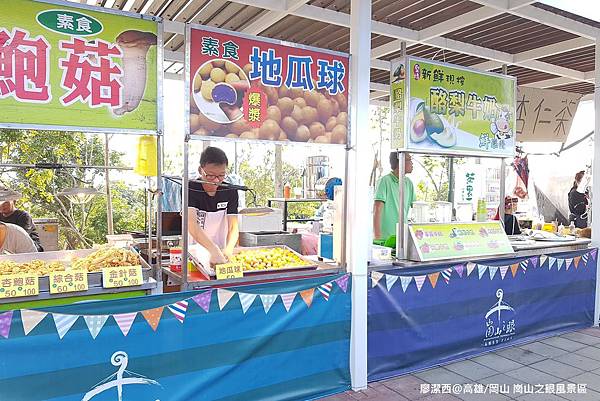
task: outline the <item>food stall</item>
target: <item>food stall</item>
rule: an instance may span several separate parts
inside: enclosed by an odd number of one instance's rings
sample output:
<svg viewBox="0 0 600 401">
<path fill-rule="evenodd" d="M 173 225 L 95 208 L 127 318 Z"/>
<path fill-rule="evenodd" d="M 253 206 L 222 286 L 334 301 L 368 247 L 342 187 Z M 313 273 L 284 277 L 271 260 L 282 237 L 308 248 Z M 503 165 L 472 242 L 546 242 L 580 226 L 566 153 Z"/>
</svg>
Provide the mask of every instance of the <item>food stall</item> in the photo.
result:
<svg viewBox="0 0 600 401">
<path fill-rule="evenodd" d="M 507 237 L 503 226 L 506 159 L 514 157 L 516 135 L 515 106 L 516 80 L 509 76 L 482 72 L 435 61 L 409 57 L 392 61 L 391 88 L 392 140 L 399 153 L 400 177 L 404 177 L 405 154 L 489 158 L 500 164 L 498 221 L 488 219 L 484 199 L 479 200 L 478 211 L 466 203 L 467 212 L 434 213 L 435 223 L 420 207 L 410 222 L 400 206 L 395 261 L 376 261 L 369 267 L 370 281 L 368 292 L 368 377 L 370 381 L 383 379 L 560 332 L 591 326 L 594 320 L 594 309 L 597 249 L 589 248 L 589 239 L 535 231 L 529 236 Z M 400 205 L 404 199 L 404 185 L 400 185 Z"/>
</svg>

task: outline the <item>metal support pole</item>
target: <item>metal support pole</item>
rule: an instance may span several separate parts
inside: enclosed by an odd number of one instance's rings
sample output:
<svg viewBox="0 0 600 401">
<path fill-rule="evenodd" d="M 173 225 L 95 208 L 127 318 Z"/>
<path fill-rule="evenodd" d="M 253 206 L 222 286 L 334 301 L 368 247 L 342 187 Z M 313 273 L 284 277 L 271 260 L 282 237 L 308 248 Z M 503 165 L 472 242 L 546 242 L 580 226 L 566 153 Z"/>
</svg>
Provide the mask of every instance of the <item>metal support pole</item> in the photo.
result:
<svg viewBox="0 0 600 401">
<path fill-rule="evenodd" d="M 152 243 L 152 237 L 153 215 L 152 217 L 153 212 L 152 203 L 153 203 L 152 184 L 152 179 L 149 175 L 147 178 L 147 195 L 148 201 L 147 199 L 148 207 L 148 228 L 147 226 L 148 232 L 148 264 L 153 266 L 152 259 L 153 252 L 152 251 L 153 248 Z"/>
<path fill-rule="evenodd" d="M 448 184 L 449 189 L 448 194 L 448 202 L 452 203 L 453 206 L 454 204 L 455 192 L 455 187 L 454 166 L 454 158 L 455 157 L 452 156 L 448 157 L 448 180 L 449 186 Z"/>
<path fill-rule="evenodd" d="M 592 184 L 593 200 L 591 204 L 592 210 L 592 246 L 596 247 L 600 246 L 600 152 L 600 38 L 596 39 L 595 54 L 595 80 L 594 101 L 595 119 L 594 142 L 594 153 L 592 169 Z M 596 271 L 596 290 L 594 320 L 594 326 L 598 326 L 599 322 L 600 306 L 600 270 Z"/>
<path fill-rule="evenodd" d="M 398 216 L 399 216 L 397 228 L 396 245 L 396 258 L 402 260 L 407 258 L 407 251 L 406 247 L 407 243 L 406 235 L 407 233 L 406 226 L 407 216 L 404 215 L 405 191 L 404 183 L 406 171 L 405 170 L 406 154 L 401 150 L 398 154 L 399 172 L 399 189 Z"/>
<path fill-rule="evenodd" d="M 183 291 L 187 290 L 188 276 L 188 251 L 189 247 L 188 234 L 189 229 L 188 224 L 188 207 L 189 201 L 188 197 L 189 185 L 189 136 L 186 136 L 184 141 L 183 160 L 184 166 L 183 166 L 182 189 L 182 268 L 182 277 L 181 290 Z"/>
<path fill-rule="evenodd" d="M 159 132 L 157 139 L 157 180 L 155 197 L 157 204 L 156 208 L 157 212 L 156 227 L 156 241 L 157 239 L 156 250 L 157 259 L 156 268 L 156 274 L 155 278 L 158 284 L 160 293 L 162 293 L 162 218 L 162 202 L 163 192 L 162 183 L 163 151 L 163 143 L 162 132 Z"/>
<path fill-rule="evenodd" d="M 505 213 L 504 204 L 506 180 L 506 159 L 502 158 L 500 168 L 500 193 L 499 206 L 498 206 L 500 222 L 504 227 L 504 219 Z"/>
<path fill-rule="evenodd" d="M 370 76 L 371 32 L 371 1 L 359 0 L 351 0 L 350 48 L 351 52 L 350 79 L 351 85 L 349 98 L 351 111 L 348 178 L 346 194 L 351 194 L 352 198 L 347 200 L 348 209 L 347 214 L 347 236 L 348 268 L 353 277 L 352 294 L 351 340 L 350 353 L 350 367 L 352 388 L 356 391 L 367 388 L 367 310 L 368 254 L 370 247 L 368 240 L 369 236 L 365 228 L 371 226 L 371 217 L 364 213 L 365 206 L 369 201 L 369 191 L 365 190 L 368 186 L 370 170 L 364 167 L 369 165 L 369 155 L 370 143 L 367 135 L 362 135 L 369 131 L 369 80 L 365 78 Z"/>
<path fill-rule="evenodd" d="M 274 193 L 276 198 L 283 198 L 283 189 L 284 183 L 281 181 L 283 180 L 282 175 L 282 145 L 275 145 L 275 158 L 274 169 L 275 167 L 274 182 L 275 191 Z"/>
</svg>

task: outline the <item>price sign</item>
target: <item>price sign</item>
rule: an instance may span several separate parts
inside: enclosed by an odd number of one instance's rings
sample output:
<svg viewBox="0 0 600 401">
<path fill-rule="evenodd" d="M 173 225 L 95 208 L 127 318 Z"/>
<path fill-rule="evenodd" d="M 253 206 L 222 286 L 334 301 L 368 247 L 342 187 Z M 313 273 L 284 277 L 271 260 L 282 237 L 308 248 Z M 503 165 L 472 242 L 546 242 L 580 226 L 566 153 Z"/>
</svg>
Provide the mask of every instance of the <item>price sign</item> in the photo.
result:
<svg viewBox="0 0 600 401">
<path fill-rule="evenodd" d="M 243 277 L 243 269 L 241 265 L 232 263 L 226 263 L 224 264 L 216 265 L 215 268 L 217 279 L 224 279 L 239 278 Z"/>
<path fill-rule="evenodd" d="M 143 284 L 143 278 L 141 266 L 121 266 L 119 267 L 108 267 L 102 269 L 103 285 L 104 288 L 111 288 L 133 286 L 137 286 Z"/>
<path fill-rule="evenodd" d="M 88 279 L 86 270 L 72 270 L 68 271 L 57 271 L 48 273 L 49 279 L 49 283 L 50 293 L 53 294 L 73 292 L 84 291 L 88 290 Z"/>
<path fill-rule="evenodd" d="M 0 275 L 0 298 L 8 298 L 30 296 L 38 295 L 39 291 L 39 283 L 37 274 L 25 273 L 18 274 Z"/>
</svg>

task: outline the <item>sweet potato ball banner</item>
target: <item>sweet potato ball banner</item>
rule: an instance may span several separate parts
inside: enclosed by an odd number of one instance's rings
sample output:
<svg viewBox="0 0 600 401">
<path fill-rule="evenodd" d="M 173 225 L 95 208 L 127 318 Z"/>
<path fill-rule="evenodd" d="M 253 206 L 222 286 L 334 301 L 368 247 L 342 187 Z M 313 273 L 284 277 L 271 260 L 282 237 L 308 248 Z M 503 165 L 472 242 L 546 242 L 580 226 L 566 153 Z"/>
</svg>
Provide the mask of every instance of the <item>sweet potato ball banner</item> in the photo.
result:
<svg viewBox="0 0 600 401">
<path fill-rule="evenodd" d="M 277 41 L 269 41 L 225 31 L 192 27 L 188 34 L 190 61 L 188 72 L 190 103 L 189 129 L 191 134 L 202 136 L 274 141 L 310 142 L 326 144 L 346 144 L 348 125 L 349 62 L 348 55 L 304 47 Z"/>
<path fill-rule="evenodd" d="M 157 22 L 136 16 L 103 12 L 96 8 L 64 6 L 59 2 L 52 3 L 26 0 L 12 0 L 0 16 L 0 121 L 0 127 L 57 129 L 110 132 L 142 132 L 149 133 L 157 131 L 158 51 L 160 36 Z"/>
</svg>

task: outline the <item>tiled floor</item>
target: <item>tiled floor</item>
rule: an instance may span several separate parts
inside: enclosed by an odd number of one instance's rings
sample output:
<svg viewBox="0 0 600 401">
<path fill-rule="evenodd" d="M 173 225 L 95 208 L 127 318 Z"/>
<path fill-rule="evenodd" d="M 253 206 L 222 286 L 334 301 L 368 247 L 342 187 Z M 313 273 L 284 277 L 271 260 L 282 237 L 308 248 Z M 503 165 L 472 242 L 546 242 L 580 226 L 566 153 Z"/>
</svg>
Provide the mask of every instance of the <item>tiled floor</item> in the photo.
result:
<svg viewBox="0 0 600 401">
<path fill-rule="evenodd" d="M 589 328 L 494 352 L 412 374 L 372 383 L 363 391 L 356 392 L 350 391 L 321 399 L 323 401 L 389 401 L 393 400 L 446 401 L 506 401 L 510 400 L 527 401 L 600 401 L 600 328 Z M 466 392 L 470 388 L 472 393 Z"/>
</svg>

